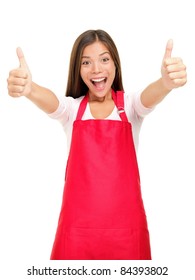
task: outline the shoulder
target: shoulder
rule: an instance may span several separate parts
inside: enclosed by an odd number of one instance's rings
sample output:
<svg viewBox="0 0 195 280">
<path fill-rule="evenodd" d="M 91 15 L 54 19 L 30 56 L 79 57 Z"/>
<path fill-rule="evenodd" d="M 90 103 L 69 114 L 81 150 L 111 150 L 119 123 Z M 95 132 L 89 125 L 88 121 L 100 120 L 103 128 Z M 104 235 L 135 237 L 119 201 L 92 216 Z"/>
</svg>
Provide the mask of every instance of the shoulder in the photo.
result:
<svg viewBox="0 0 195 280">
<path fill-rule="evenodd" d="M 72 113 L 77 111 L 81 101 L 84 97 L 85 96 L 82 96 L 78 98 L 75 99 L 71 97 L 61 96 L 59 97 L 57 97 L 59 101 L 59 103 L 58 107 L 56 111 L 48 115 L 52 118 L 57 119 L 63 115 L 67 115 L 72 114 Z"/>
</svg>

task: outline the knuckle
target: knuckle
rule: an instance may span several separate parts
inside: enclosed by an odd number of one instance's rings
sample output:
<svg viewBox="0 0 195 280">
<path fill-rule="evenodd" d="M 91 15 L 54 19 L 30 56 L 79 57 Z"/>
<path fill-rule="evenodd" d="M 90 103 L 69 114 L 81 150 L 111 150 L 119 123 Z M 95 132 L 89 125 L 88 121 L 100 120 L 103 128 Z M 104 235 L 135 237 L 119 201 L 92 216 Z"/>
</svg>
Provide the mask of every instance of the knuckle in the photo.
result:
<svg viewBox="0 0 195 280">
<path fill-rule="evenodd" d="M 23 92 L 24 88 L 21 86 L 13 86 L 11 89 L 12 92 L 19 93 L 21 94 Z"/>
<path fill-rule="evenodd" d="M 172 80 L 174 80 L 176 76 L 175 73 L 169 73 L 169 78 Z"/>
<path fill-rule="evenodd" d="M 170 73 L 171 73 L 173 68 L 172 69 L 172 65 L 170 65 L 166 67 L 167 72 Z"/>
<path fill-rule="evenodd" d="M 24 89 L 24 87 L 22 86 L 18 86 L 17 88 L 17 92 L 20 93 L 22 93 Z"/>
<path fill-rule="evenodd" d="M 25 86 L 26 82 L 26 80 L 22 78 L 18 79 L 18 85 L 23 86 Z"/>
</svg>

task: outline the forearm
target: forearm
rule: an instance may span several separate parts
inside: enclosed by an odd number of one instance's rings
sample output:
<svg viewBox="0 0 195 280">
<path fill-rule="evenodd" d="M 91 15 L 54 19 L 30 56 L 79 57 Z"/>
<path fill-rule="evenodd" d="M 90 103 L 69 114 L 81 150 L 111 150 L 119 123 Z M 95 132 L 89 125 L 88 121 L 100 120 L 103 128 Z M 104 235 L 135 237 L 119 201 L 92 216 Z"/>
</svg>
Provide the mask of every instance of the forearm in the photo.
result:
<svg viewBox="0 0 195 280">
<path fill-rule="evenodd" d="M 164 86 L 162 78 L 160 78 L 160 79 L 152 83 L 147 87 L 144 89 L 141 95 L 141 101 L 144 106 L 148 108 L 151 108 L 155 106 L 163 100 L 168 94 L 171 90 L 168 89 Z"/>
<path fill-rule="evenodd" d="M 50 90 L 46 88 L 42 87 L 38 85 L 33 82 L 32 85 L 32 89 L 31 91 L 26 97 L 31 101 L 38 107 L 43 111 L 48 114 L 54 112 L 58 107 L 59 103 L 58 99 L 54 93 Z"/>
</svg>

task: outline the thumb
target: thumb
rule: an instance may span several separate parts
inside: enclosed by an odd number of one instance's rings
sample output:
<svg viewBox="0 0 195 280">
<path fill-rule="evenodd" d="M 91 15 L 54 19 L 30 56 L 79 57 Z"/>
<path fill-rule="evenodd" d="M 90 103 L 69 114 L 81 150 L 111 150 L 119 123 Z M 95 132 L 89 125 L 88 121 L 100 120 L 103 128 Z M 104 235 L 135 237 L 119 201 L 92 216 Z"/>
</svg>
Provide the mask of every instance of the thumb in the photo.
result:
<svg viewBox="0 0 195 280">
<path fill-rule="evenodd" d="M 165 54 L 164 55 L 164 59 L 169 58 L 171 58 L 171 56 L 173 48 L 173 40 L 171 39 L 169 39 L 166 45 Z"/>
<path fill-rule="evenodd" d="M 29 72 L 29 69 L 24 56 L 22 49 L 19 47 L 18 46 L 17 50 L 16 50 L 20 65 L 20 68 L 24 68 L 28 70 Z"/>
</svg>

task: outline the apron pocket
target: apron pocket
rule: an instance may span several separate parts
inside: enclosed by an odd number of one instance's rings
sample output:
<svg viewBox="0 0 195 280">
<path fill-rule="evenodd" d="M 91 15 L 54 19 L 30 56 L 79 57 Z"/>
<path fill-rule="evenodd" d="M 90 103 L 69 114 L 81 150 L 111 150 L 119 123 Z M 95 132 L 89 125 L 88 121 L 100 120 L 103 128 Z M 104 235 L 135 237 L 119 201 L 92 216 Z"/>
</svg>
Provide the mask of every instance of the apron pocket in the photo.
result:
<svg viewBox="0 0 195 280">
<path fill-rule="evenodd" d="M 151 259 L 149 239 L 148 229 L 105 229 L 83 228 L 74 228 L 68 229 L 64 228 L 62 236 L 58 236 L 58 240 L 56 244 L 56 248 L 52 251 L 58 250 L 60 252 L 53 255 L 59 255 L 57 259 L 66 260 L 64 259 L 75 260 L 147 260 Z"/>
</svg>

